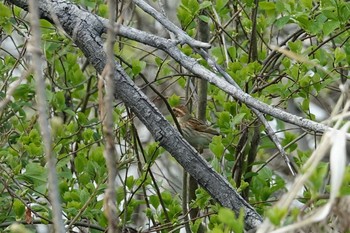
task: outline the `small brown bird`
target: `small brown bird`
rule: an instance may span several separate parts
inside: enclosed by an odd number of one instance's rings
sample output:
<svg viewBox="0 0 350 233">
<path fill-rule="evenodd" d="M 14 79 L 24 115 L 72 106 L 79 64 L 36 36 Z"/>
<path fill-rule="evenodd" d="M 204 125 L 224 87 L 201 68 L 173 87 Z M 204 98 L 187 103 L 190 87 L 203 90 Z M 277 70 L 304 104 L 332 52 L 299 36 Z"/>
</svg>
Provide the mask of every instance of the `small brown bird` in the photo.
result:
<svg viewBox="0 0 350 233">
<path fill-rule="evenodd" d="M 221 134 L 217 130 L 207 125 L 203 122 L 191 116 L 186 106 L 183 105 L 173 108 L 173 111 L 179 123 L 184 137 L 193 147 L 197 148 L 207 148 L 211 142 L 213 137 Z"/>
</svg>

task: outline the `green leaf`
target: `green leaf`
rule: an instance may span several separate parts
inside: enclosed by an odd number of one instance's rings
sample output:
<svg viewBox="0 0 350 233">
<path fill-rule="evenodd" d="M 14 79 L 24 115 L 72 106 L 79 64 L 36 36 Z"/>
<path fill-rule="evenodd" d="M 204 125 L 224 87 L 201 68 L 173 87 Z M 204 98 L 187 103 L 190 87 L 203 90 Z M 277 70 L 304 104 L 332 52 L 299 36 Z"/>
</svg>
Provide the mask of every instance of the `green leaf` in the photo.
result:
<svg viewBox="0 0 350 233">
<path fill-rule="evenodd" d="M 248 7 L 252 7 L 253 5 L 254 0 L 243 0 L 243 4 L 244 2 Z"/>
<path fill-rule="evenodd" d="M 40 184 L 46 184 L 47 180 L 47 172 L 45 168 L 40 165 L 36 163 L 30 163 L 26 166 L 26 170 L 23 176 L 31 181 L 35 184 L 39 185 Z"/>
<path fill-rule="evenodd" d="M 301 4 L 308 9 L 311 10 L 313 6 L 312 5 L 312 0 L 301 0 Z"/>
<path fill-rule="evenodd" d="M 339 21 L 335 21 L 331 20 L 332 21 L 328 21 L 323 24 L 323 30 L 324 36 L 327 36 L 332 33 L 338 28 L 339 28 L 340 24 Z"/>
<path fill-rule="evenodd" d="M 64 92 L 63 91 L 59 91 L 55 93 L 54 92 L 54 96 L 52 100 L 52 104 L 58 109 L 56 110 L 62 111 L 66 108 Z"/>
<path fill-rule="evenodd" d="M 339 16 L 340 16 L 339 18 L 341 22 L 347 23 L 349 19 L 350 15 L 350 6 L 349 2 L 341 2 L 339 5 L 338 12 L 339 10 Z"/>
<path fill-rule="evenodd" d="M 322 12 L 328 19 L 339 20 L 337 14 L 337 10 L 335 6 L 326 6 L 328 7 L 324 7 L 322 10 Z"/>
<path fill-rule="evenodd" d="M 197 0 L 189 0 L 188 3 L 187 7 L 188 7 L 191 12 L 195 15 L 199 10 L 200 8 L 199 9 L 199 4 Z"/>
<path fill-rule="evenodd" d="M 350 61 L 350 44 L 346 44 L 344 47 L 344 50 L 347 55 L 347 62 L 349 65 Z"/>
<path fill-rule="evenodd" d="M 81 112 L 78 112 L 77 115 L 79 123 L 84 125 L 87 124 L 88 120 L 85 114 Z"/>
<path fill-rule="evenodd" d="M 92 129 L 88 128 L 87 129 L 83 131 L 82 136 L 84 140 L 86 143 L 90 143 L 90 142 L 94 141 L 93 138 L 94 131 Z"/>
<path fill-rule="evenodd" d="M 156 195 L 152 195 L 149 197 L 149 201 L 152 206 L 156 209 L 157 209 L 160 203 L 158 197 Z"/>
<path fill-rule="evenodd" d="M 2 18 L 6 18 L 11 17 L 11 12 L 9 8 L 4 5 L 4 4 L 0 2 L 0 17 Z"/>
<path fill-rule="evenodd" d="M 146 158 L 148 162 L 153 161 L 157 158 L 160 153 L 160 151 L 159 146 L 157 142 L 153 143 L 152 143 L 147 146 L 146 151 Z"/>
<path fill-rule="evenodd" d="M 215 5 L 214 5 L 217 12 L 221 11 L 226 5 L 228 2 L 228 0 L 217 0 Z"/>
<path fill-rule="evenodd" d="M 25 212 L 25 206 L 20 200 L 16 199 L 15 199 L 13 203 L 13 208 L 16 215 L 16 219 L 23 219 L 23 216 Z"/>
<path fill-rule="evenodd" d="M 229 63 L 229 67 L 230 71 L 235 72 L 240 71 L 243 67 L 243 66 L 241 62 L 231 62 L 233 63 Z"/>
<path fill-rule="evenodd" d="M 324 185 L 324 179 L 327 173 L 328 169 L 329 169 L 328 164 L 324 163 L 320 163 L 317 168 L 316 171 L 313 172 L 309 179 L 310 179 L 310 183 L 309 187 L 310 189 L 309 191 L 311 192 L 312 196 L 316 198 L 318 190 Z"/>
<path fill-rule="evenodd" d="M 226 111 L 221 111 L 223 112 L 218 113 L 218 118 L 217 123 L 220 128 L 221 130 L 221 128 L 226 129 L 231 129 L 231 125 L 230 124 L 231 118 L 230 113 Z"/>
<path fill-rule="evenodd" d="M 284 0 L 276 0 L 275 7 L 276 5 L 276 10 L 278 13 L 282 13 L 282 12 L 286 13 L 286 12 L 290 13 L 290 10 L 287 8 L 290 8 L 288 3 Z"/>
<path fill-rule="evenodd" d="M 28 96 L 30 95 L 33 96 L 34 92 L 34 91 L 30 85 L 28 84 L 20 84 L 15 90 L 13 94 L 13 96 L 15 99 L 16 100 L 22 99 L 23 100 L 28 100 Z"/>
<path fill-rule="evenodd" d="M 174 107 L 180 105 L 180 96 L 179 96 L 175 94 L 171 95 L 168 99 L 168 103 L 169 101 L 170 106 Z"/>
<path fill-rule="evenodd" d="M 108 18 L 108 6 L 105 4 L 99 4 L 98 7 L 99 11 L 99 15 L 103 17 Z"/>
<path fill-rule="evenodd" d="M 146 62 L 138 60 L 136 60 L 136 59 L 132 61 L 132 71 L 134 75 L 138 75 L 139 74 L 143 71 L 146 66 Z"/>
<path fill-rule="evenodd" d="M 276 6 L 275 7 L 275 3 L 271 2 L 268 2 L 264 1 L 265 2 L 261 2 L 260 1 L 259 6 L 260 9 L 268 11 L 275 10 Z"/>
<path fill-rule="evenodd" d="M 235 115 L 232 122 L 234 126 L 235 125 L 240 124 L 246 115 L 246 113 L 242 113 Z"/>
<path fill-rule="evenodd" d="M 301 107 L 303 111 L 308 112 L 309 111 L 310 103 L 310 99 L 306 98 L 302 101 Z"/>
<path fill-rule="evenodd" d="M 79 195 L 81 203 L 86 203 L 90 197 L 91 195 L 85 188 L 79 191 Z"/>
<path fill-rule="evenodd" d="M 173 202 L 173 198 L 170 192 L 168 191 L 163 191 L 161 194 L 163 200 L 165 204 L 169 205 L 170 204 Z"/>
<path fill-rule="evenodd" d="M 232 220 L 236 218 L 236 217 L 235 213 L 231 210 L 227 208 L 220 208 L 218 214 L 218 218 L 221 222 L 226 224 L 230 226 L 231 228 Z"/>
<path fill-rule="evenodd" d="M 76 117 L 76 113 L 72 110 L 67 108 L 68 109 L 64 109 L 63 111 L 68 114 L 68 115 L 72 117 Z"/>
<path fill-rule="evenodd" d="M 303 45 L 301 41 L 299 40 L 297 40 L 293 42 L 291 41 L 288 42 L 288 45 L 291 51 L 296 53 L 300 53 L 302 48 L 303 48 Z"/>
<path fill-rule="evenodd" d="M 213 47 L 211 50 L 212 55 L 217 59 L 217 63 L 220 64 L 222 64 L 225 59 L 223 54 L 222 49 L 221 47 Z"/>
<path fill-rule="evenodd" d="M 204 2 L 200 3 L 199 8 L 201 10 L 207 8 L 212 5 L 212 2 L 210 1 L 202 1 Z"/>
<path fill-rule="evenodd" d="M 11 15 L 11 10 L 2 3 L 0 1 L 0 23 L 2 30 L 6 32 L 7 34 L 11 35 L 13 33 L 12 28 L 12 23 L 10 19 Z M 2 39 L 4 39 L 3 37 Z"/>
<path fill-rule="evenodd" d="M 135 176 L 128 176 L 125 183 L 128 189 L 131 190 L 132 190 L 132 186 L 133 187 L 135 182 L 134 177 Z"/>
<path fill-rule="evenodd" d="M 163 59 L 162 59 L 158 57 L 157 57 L 154 59 L 158 67 L 163 63 Z"/>
<path fill-rule="evenodd" d="M 223 156 L 225 148 L 223 144 L 222 143 L 222 136 L 214 136 L 212 141 L 209 145 L 210 150 L 214 153 L 215 156 L 219 159 Z"/>
<path fill-rule="evenodd" d="M 200 225 L 201 227 L 202 222 L 202 218 L 200 218 L 196 220 L 195 221 L 194 223 L 191 227 L 192 232 L 197 233 L 199 229 Z"/>
<path fill-rule="evenodd" d="M 238 56 L 237 55 L 236 47 L 232 46 L 228 48 L 228 52 L 231 58 L 234 59 Z"/>
<path fill-rule="evenodd" d="M 87 173 L 85 172 L 83 173 L 78 176 L 78 181 L 79 179 L 80 184 L 85 185 L 89 184 L 91 180 L 90 177 L 91 176 Z"/>
<path fill-rule="evenodd" d="M 289 21 L 291 17 L 289 16 L 283 16 L 276 20 L 276 23 L 275 23 L 278 29 L 282 29 Z"/>
<path fill-rule="evenodd" d="M 185 26 L 187 27 L 189 23 L 193 20 L 193 16 L 189 9 L 185 7 L 182 5 L 180 5 L 179 9 L 177 11 L 177 16 L 182 26 L 185 27 Z"/>
<path fill-rule="evenodd" d="M 103 155 L 103 148 L 101 147 L 95 147 L 97 148 L 92 148 L 90 156 L 90 159 L 99 164 L 100 165 L 104 165 L 105 163 L 105 159 Z"/>
<path fill-rule="evenodd" d="M 342 61 L 346 59 L 346 55 L 342 48 L 337 47 L 335 50 L 334 54 L 335 56 L 335 63 L 341 62 Z"/>
<path fill-rule="evenodd" d="M 273 207 L 267 210 L 267 215 L 270 220 L 274 225 L 279 226 L 284 216 L 287 214 L 288 210 L 286 209 L 281 209 L 277 207 Z"/>
<path fill-rule="evenodd" d="M 241 208 L 240 212 L 239 216 L 240 217 L 236 218 L 236 214 L 231 210 L 227 208 L 220 208 L 218 214 L 218 220 L 226 225 L 236 233 L 243 233 L 244 231 L 244 212 Z"/>
<path fill-rule="evenodd" d="M 69 186 L 67 182 L 65 181 L 61 181 L 59 184 L 59 191 L 62 196 L 65 192 L 69 191 Z"/>
<path fill-rule="evenodd" d="M 84 171 L 88 161 L 87 160 L 83 154 L 81 153 L 82 154 L 78 154 L 74 160 L 74 162 L 75 168 L 78 173 L 82 173 Z"/>
<path fill-rule="evenodd" d="M 24 145 L 25 150 L 31 155 L 34 156 L 40 156 L 38 155 L 42 154 L 42 149 L 41 145 L 39 145 L 36 143 L 30 143 L 26 145 Z"/>
<path fill-rule="evenodd" d="M 298 16 L 297 17 L 296 19 L 300 27 L 301 27 L 306 30 L 309 30 L 310 28 L 310 26 L 312 22 L 309 18 L 309 15 L 305 14 L 302 14 Z"/>
<path fill-rule="evenodd" d="M 202 20 L 203 22 L 208 23 L 210 22 L 210 18 L 207 16 L 203 15 L 199 15 L 198 18 Z"/>
</svg>

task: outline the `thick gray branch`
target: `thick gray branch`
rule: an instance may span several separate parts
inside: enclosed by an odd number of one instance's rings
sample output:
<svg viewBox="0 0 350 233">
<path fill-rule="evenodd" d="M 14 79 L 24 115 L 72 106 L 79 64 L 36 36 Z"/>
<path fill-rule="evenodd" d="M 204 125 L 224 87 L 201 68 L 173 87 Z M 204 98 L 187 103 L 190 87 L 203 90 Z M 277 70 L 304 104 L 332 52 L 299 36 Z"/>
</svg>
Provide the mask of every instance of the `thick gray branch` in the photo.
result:
<svg viewBox="0 0 350 233">
<path fill-rule="evenodd" d="M 116 97 L 122 100 L 129 107 L 151 132 L 156 141 L 159 141 L 162 146 L 189 172 L 208 193 L 222 205 L 233 210 L 238 214 L 240 209 L 243 208 L 245 212 L 245 221 L 247 230 L 253 228 L 262 223 L 262 218 L 232 187 L 222 176 L 215 172 L 187 142 L 183 138 L 154 106 L 151 102 L 130 79 L 120 65 L 116 62 L 115 66 L 114 87 Z M 103 50 L 103 42 L 100 35 L 103 30 L 105 25 L 102 23 L 101 19 L 69 2 L 62 0 L 53 1 L 45 0 L 38 0 L 42 17 L 62 27 L 67 34 L 72 38 L 98 72 L 102 73 L 107 61 L 105 52 Z M 13 3 L 22 8 L 27 9 L 26 0 L 9 0 Z M 184 56 L 183 58 L 190 63 L 187 66 L 194 68 L 195 73 L 198 73 L 198 66 L 193 62 L 194 60 Z M 177 51 L 174 43 L 172 47 L 172 54 Z M 157 43 L 161 42 L 153 35 L 154 42 Z M 126 30 L 131 28 L 120 27 L 120 30 Z M 164 45 L 158 44 L 158 46 L 165 50 Z M 148 40 L 152 36 L 147 34 Z M 166 40 L 167 43 L 174 42 Z"/>
</svg>

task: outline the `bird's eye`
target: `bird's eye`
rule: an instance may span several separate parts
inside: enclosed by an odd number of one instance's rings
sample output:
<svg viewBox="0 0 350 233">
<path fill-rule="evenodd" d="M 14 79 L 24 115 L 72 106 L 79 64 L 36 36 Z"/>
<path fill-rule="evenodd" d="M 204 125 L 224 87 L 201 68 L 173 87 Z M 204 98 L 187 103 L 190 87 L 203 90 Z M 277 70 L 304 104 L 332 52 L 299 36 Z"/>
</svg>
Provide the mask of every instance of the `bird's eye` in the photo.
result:
<svg viewBox="0 0 350 233">
<path fill-rule="evenodd" d="M 178 117 L 181 115 L 181 111 L 178 109 L 174 108 L 173 111 L 175 116 Z"/>
</svg>

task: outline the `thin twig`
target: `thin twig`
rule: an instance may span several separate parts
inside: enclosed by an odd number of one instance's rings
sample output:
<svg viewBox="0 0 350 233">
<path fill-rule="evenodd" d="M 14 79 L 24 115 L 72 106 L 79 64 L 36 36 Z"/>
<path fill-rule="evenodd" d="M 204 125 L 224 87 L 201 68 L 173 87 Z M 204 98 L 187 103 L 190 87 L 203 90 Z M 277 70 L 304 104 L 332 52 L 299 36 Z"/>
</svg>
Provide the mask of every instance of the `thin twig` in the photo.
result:
<svg viewBox="0 0 350 233">
<path fill-rule="evenodd" d="M 115 70 L 114 55 L 114 48 L 116 33 L 114 26 L 116 18 L 116 0 L 108 0 L 109 18 L 109 22 L 110 22 L 107 34 L 106 47 L 107 63 L 101 76 L 102 76 L 105 82 L 105 97 L 102 104 L 101 118 L 103 119 L 103 131 L 105 139 L 105 149 L 104 153 L 108 172 L 108 187 L 105 191 L 104 204 L 104 210 L 108 220 L 108 232 L 113 233 L 118 232 L 118 224 L 119 220 L 117 216 L 116 191 L 115 181 L 117 174 L 116 164 L 118 160 L 118 156 L 115 147 L 113 128 L 114 130 L 113 113 L 114 87 L 113 79 Z M 103 93 L 101 89 L 99 93 Z"/>
<path fill-rule="evenodd" d="M 192 38 L 186 34 L 182 33 L 181 34 L 182 30 L 179 28 L 167 18 L 163 15 L 158 12 L 151 6 L 144 1 L 142 0 L 133 0 L 134 3 L 146 12 L 152 16 L 160 22 L 168 31 L 174 33 L 178 40 L 179 40 L 180 44 L 188 44 L 194 47 L 201 48 L 209 48 L 212 46 L 208 43 L 198 41 Z"/>
<path fill-rule="evenodd" d="M 41 131 L 45 155 L 46 155 L 48 174 L 48 179 L 49 195 L 52 207 L 52 211 L 54 230 L 57 233 L 64 233 L 65 229 L 63 223 L 61 206 L 58 188 L 58 181 L 56 169 L 56 159 L 53 152 L 52 147 L 51 131 L 48 119 L 47 108 L 48 110 L 45 89 L 45 82 L 43 74 L 43 66 L 44 62 L 42 58 L 41 43 L 41 33 L 39 23 L 39 18 L 38 1 L 34 0 L 30 0 L 29 3 L 30 21 L 32 28 L 32 37 L 28 46 L 28 51 L 32 57 L 32 65 L 36 82 L 37 105 L 38 117 L 38 121 Z"/>
</svg>

